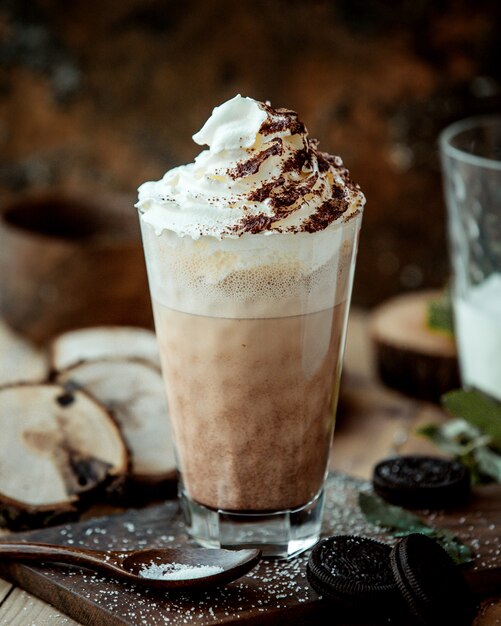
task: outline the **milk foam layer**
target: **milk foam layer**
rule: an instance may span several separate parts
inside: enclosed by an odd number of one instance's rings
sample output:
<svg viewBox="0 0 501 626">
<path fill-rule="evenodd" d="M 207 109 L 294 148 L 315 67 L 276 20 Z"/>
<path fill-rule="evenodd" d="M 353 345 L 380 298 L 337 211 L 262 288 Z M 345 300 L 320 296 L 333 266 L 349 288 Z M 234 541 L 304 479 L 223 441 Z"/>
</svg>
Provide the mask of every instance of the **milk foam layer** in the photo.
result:
<svg viewBox="0 0 501 626">
<path fill-rule="evenodd" d="M 152 226 L 158 235 L 166 230 L 195 239 L 207 235 L 222 239 L 238 238 L 246 233 L 263 234 L 317 232 L 361 212 L 365 199 L 358 186 L 352 182 L 340 158 L 319 151 L 316 140 L 308 138 L 307 131 L 295 112 L 284 109 L 273 109 L 268 105 L 239 95 L 215 109 L 203 128 L 193 137 L 196 142 L 210 148 L 201 152 L 193 163 L 172 169 L 159 181 L 144 183 L 139 189 L 139 201 L 136 205 L 142 214 L 142 220 Z"/>
<path fill-rule="evenodd" d="M 181 238 L 171 231 L 164 231 L 160 237 L 151 225 L 142 221 L 142 233 L 152 297 L 163 306 L 182 312 L 216 317 L 237 318 L 264 318 L 300 315 L 325 310 L 349 299 L 361 216 L 316 233 L 283 234 L 278 237 L 246 234 L 238 239 L 216 239 L 208 236 L 195 240 L 189 237 Z"/>
</svg>

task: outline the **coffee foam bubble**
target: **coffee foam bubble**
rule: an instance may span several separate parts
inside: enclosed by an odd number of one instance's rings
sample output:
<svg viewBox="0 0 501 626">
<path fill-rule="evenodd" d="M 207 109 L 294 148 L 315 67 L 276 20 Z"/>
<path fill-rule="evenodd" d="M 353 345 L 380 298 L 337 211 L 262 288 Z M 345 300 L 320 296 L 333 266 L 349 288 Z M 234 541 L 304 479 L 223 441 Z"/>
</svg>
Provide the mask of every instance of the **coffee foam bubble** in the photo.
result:
<svg viewBox="0 0 501 626">
<path fill-rule="evenodd" d="M 244 235 L 238 239 L 219 240 L 212 237 L 202 237 L 196 240 L 165 231 L 159 236 L 152 225 L 141 221 L 151 292 L 154 299 L 163 306 L 187 313 L 228 318 L 268 318 L 305 314 L 327 309 L 348 299 L 351 286 L 353 261 L 361 218 L 357 216 L 346 222 L 316 233 L 283 234 L 279 236 L 255 235 Z"/>
</svg>

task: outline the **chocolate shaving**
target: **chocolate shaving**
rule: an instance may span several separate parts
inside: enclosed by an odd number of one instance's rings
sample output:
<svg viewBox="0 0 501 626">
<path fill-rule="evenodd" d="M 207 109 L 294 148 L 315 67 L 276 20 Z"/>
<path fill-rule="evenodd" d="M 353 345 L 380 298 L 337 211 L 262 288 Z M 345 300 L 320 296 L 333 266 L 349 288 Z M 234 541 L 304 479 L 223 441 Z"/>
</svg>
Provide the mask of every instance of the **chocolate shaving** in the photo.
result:
<svg viewBox="0 0 501 626">
<path fill-rule="evenodd" d="M 317 173 L 301 183 L 292 182 L 287 184 L 282 176 L 268 183 L 264 183 L 261 187 L 254 191 L 249 193 L 247 197 L 249 201 L 261 202 L 268 198 L 270 206 L 278 213 L 283 212 L 284 208 L 287 208 L 309 193 L 312 193 L 312 190 L 318 179 Z"/>
<path fill-rule="evenodd" d="M 271 192 L 274 188 L 282 186 L 284 182 L 284 179 L 281 175 L 280 177 L 267 183 L 263 183 L 263 185 L 257 189 L 249 193 L 247 197 L 249 201 L 257 202 L 261 202 L 270 196 Z"/>
<path fill-rule="evenodd" d="M 303 231 L 312 233 L 324 229 L 341 216 L 345 212 L 348 207 L 348 203 L 345 198 L 343 189 L 335 189 L 335 196 L 332 198 L 326 201 L 302 224 L 301 229 Z"/>
<path fill-rule="evenodd" d="M 260 133 L 264 135 L 268 135 L 289 130 L 291 135 L 302 134 L 306 131 L 303 123 L 296 119 L 286 118 L 281 119 L 272 121 L 265 120 L 260 128 Z"/>
<path fill-rule="evenodd" d="M 277 219 L 262 215 L 255 216 L 248 216 L 241 220 L 240 224 L 236 227 L 235 231 L 242 233 L 247 233 L 256 234 L 263 231 L 269 230 L 270 226 Z"/>
<path fill-rule="evenodd" d="M 280 193 L 275 194 L 270 198 L 271 202 L 270 203 L 277 212 L 281 212 L 285 208 L 287 208 L 298 201 L 299 199 L 312 192 L 312 190 L 318 179 L 318 174 L 312 176 L 304 182 L 297 184 L 291 183 L 283 186 Z"/>
<path fill-rule="evenodd" d="M 260 128 L 259 132 L 264 135 L 268 135 L 278 132 L 289 130 L 291 135 L 300 134 L 306 134 L 306 129 L 303 123 L 299 120 L 296 112 L 285 108 L 281 108 L 273 109 L 271 106 L 264 104 L 259 105 L 267 112 L 270 117 L 264 121 Z"/>
<path fill-rule="evenodd" d="M 246 161 L 241 162 L 233 169 L 228 170 L 227 174 L 234 179 L 242 178 L 257 173 L 262 163 L 271 156 L 281 155 L 283 151 L 282 139 L 277 138 L 270 147 L 252 157 Z"/>
<path fill-rule="evenodd" d="M 301 172 L 302 168 L 306 166 L 311 168 L 312 164 L 312 155 L 311 150 L 305 148 L 300 150 L 299 150 L 292 156 L 283 163 L 282 170 L 283 172 L 296 171 Z"/>
<path fill-rule="evenodd" d="M 323 153 L 319 153 L 318 156 L 318 164 L 319 170 L 322 174 L 330 169 L 330 165 L 329 161 L 325 158 L 324 159 Z"/>
<path fill-rule="evenodd" d="M 329 154 L 325 152 L 317 151 L 317 156 L 319 167 L 324 168 L 320 171 L 324 171 L 332 167 L 344 172 L 349 172 L 343 166 L 342 159 L 338 156 Z M 313 141 L 317 140 L 310 140 L 310 145 Z"/>
</svg>

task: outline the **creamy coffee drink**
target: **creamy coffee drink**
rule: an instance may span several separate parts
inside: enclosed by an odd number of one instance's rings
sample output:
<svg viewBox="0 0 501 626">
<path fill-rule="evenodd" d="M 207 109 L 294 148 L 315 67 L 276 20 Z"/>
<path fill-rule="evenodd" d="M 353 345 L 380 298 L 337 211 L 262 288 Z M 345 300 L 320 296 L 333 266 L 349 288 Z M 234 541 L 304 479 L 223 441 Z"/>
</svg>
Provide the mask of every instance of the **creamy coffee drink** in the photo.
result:
<svg viewBox="0 0 501 626">
<path fill-rule="evenodd" d="M 162 180 L 141 185 L 138 203 L 157 331 L 181 478 L 182 497 L 189 503 L 191 531 L 204 545 L 225 545 L 223 540 L 210 536 L 209 512 L 228 513 L 249 514 L 249 520 L 258 520 L 257 513 L 298 511 L 319 499 L 328 462 L 359 228 L 365 199 L 339 158 L 320 152 L 294 112 L 238 96 L 217 108 L 194 140 L 209 146 L 192 163 L 167 172 Z M 206 519 L 192 522 L 206 506 Z"/>
<path fill-rule="evenodd" d="M 174 425 L 178 454 L 185 487 L 194 500 L 211 508 L 241 511 L 281 510 L 298 507 L 312 500 L 321 489 L 327 464 L 333 415 L 331 403 L 339 378 L 339 345 L 345 310 L 344 302 L 335 308 L 305 315 L 263 319 L 218 318 L 182 313 L 155 303 L 155 320 L 158 328 L 171 413 L 175 416 Z"/>
</svg>

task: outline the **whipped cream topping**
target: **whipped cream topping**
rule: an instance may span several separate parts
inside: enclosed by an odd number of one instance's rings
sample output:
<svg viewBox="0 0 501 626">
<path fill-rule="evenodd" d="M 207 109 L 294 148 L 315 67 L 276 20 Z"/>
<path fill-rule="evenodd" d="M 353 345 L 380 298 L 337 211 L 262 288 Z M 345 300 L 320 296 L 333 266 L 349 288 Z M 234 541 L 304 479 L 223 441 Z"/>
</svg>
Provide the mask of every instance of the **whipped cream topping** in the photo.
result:
<svg viewBox="0 0 501 626">
<path fill-rule="evenodd" d="M 340 158 L 318 151 L 318 141 L 308 138 L 307 131 L 295 112 L 282 108 L 274 109 L 267 104 L 238 95 L 215 109 L 201 130 L 193 136 L 195 143 L 210 146 L 198 155 L 193 163 L 177 167 L 167 172 L 161 180 L 144 183 L 139 189 L 139 200 L 136 205 L 145 221 L 153 226 L 157 235 L 166 230 L 195 239 L 207 235 L 219 238 L 236 238 L 246 233 L 271 235 L 277 233 L 316 232 L 340 221 L 345 221 L 362 210 L 365 199 L 358 185 L 352 181 Z"/>
</svg>

